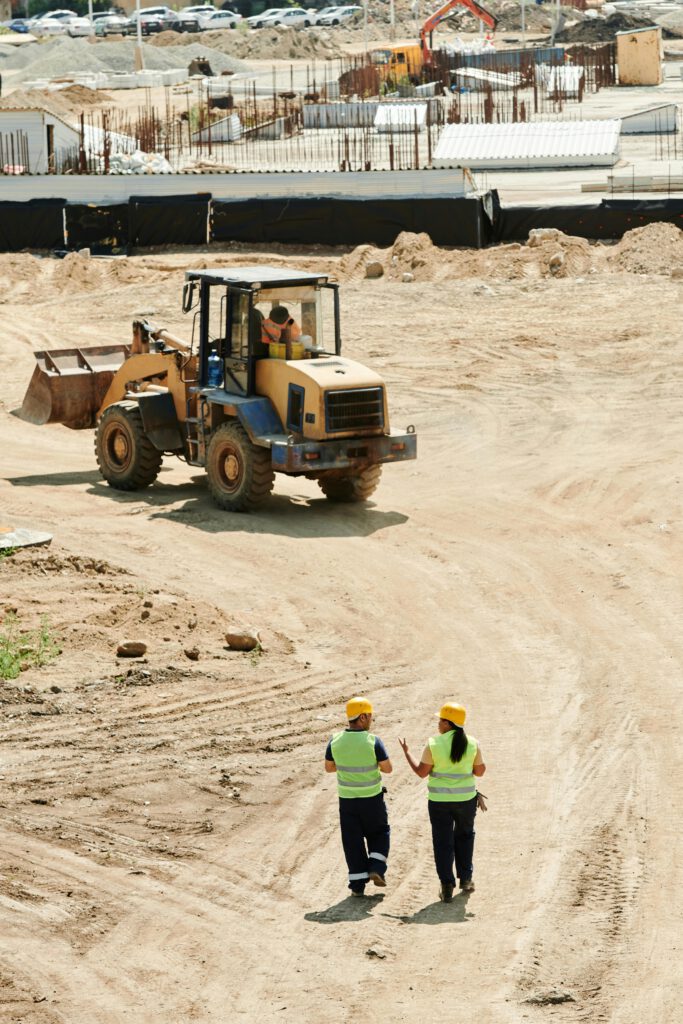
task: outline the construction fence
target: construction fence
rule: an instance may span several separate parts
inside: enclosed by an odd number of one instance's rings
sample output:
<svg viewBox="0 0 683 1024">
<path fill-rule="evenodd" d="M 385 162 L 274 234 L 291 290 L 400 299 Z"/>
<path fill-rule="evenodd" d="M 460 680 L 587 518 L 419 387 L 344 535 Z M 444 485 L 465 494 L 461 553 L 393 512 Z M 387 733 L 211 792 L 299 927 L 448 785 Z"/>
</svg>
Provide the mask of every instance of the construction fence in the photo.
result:
<svg viewBox="0 0 683 1024">
<path fill-rule="evenodd" d="M 616 199 L 570 206 L 500 206 L 496 192 L 477 198 L 376 198 L 359 200 L 329 197 L 288 199 L 214 200 L 209 196 L 132 197 L 128 203 L 101 205 L 66 203 L 60 199 L 0 204 L 0 251 L 47 250 L 62 252 L 88 247 L 95 254 L 114 254 L 157 245 L 204 246 L 209 242 L 281 243 L 296 245 L 354 245 L 369 243 L 388 248 L 401 231 L 426 232 L 439 246 L 478 248 L 501 242 L 524 241 L 534 228 L 557 228 L 568 234 L 594 240 L 617 240 L 628 230 L 655 222 L 669 222 L 683 228 L 683 199 L 640 200 Z"/>
</svg>

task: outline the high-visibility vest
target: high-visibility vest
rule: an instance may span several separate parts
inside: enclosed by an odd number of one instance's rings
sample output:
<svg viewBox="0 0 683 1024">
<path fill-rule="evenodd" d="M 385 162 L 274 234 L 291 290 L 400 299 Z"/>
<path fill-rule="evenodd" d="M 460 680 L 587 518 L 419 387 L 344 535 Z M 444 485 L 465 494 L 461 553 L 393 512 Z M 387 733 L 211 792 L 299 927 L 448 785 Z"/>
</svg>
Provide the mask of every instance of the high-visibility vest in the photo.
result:
<svg viewBox="0 0 683 1024">
<path fill-rule="evenodd" d="M 262 321 L 261 327 L 262 333 L 261 339 L 264 344 L 279 342 L 283 327 L 283 325 L 278 324 L 269 318 L 267 318 Z"/>
<path fill-rule="evenodd" d="M 261 329 L 261 341 L 266 344 L 281 342 L 285 327 L 289 327 L 290 341 L 295 341 L 299 339 L 301 335 L 301 329 L 293 320 L 292 323 L 279 324 L 269 318 L 262 320 Z"/>
<path fill-rule="evenodd" d="M 362 730 L 349 730 L 334 734 L 331 743 L 331 750 L 336 769 L 339 797 L 347 799 L 372 797 L 382 792 L 381 777 L 375 752 L 375 735 Z"/>
<path fill-rule="evenodd" d="M 443 802 L 459 802 L 472 799 L 476 794 L 475 777 L 472 770 L 478 747 L 477 740 L 471 736 L 467 736 L 467 747 L 460 761 L 454 763 L 451 759 L 451 751 L 453 732 L 449 731 L 430 738 L 428 742 L 433 759 L 433 769 L 428 778 L 428 797 L 430 801 Z"/>
</svg>

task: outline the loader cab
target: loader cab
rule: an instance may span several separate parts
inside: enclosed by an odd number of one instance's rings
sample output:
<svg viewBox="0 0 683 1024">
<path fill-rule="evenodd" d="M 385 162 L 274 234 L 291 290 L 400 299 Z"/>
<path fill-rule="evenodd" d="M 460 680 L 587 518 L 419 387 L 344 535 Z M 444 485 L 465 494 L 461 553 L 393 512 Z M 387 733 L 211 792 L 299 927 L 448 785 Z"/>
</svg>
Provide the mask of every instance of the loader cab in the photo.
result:
<svg viewBox="0 0 683 1024">
<path fill-rule="evenodd" d="M 257 266 L 228 270 L 187 271 L 183 298 L 183 312 L 193 315 L 192 343 L 198 354 L 198 384 L 201 389 L 220 388 L 229 393 L 247 397 L 255 394 L 255 370 L 258 359 L 286 359 L 285 345 L 266 345 L 262 340 L 263 323 L 275 307 L 284 307 L 301 330 L 302 338 L 291 353 L 292 359 L 317 358 L 326 355 L 339 355 L 341 351 L 338 287 L 324 276 L 307 273 L 287 273 L 281 268 Z"/>
</svg>

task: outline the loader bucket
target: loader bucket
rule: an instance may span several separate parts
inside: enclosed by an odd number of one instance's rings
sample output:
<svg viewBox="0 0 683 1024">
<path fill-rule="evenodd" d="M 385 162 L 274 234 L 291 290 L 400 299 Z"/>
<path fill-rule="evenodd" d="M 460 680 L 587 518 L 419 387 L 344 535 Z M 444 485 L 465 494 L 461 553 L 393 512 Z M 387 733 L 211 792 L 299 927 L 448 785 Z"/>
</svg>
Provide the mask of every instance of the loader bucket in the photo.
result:
<svg viewBox="0 0 683 1024">
<path fill-rule="evenodd" d="M 111 345 L 95 348 L 77 348 L 35 352 L 37 363 L 18 415 L 22 420 L 39 425 L 51 423 L 61 423 L 73 429 L 81 429 L 94 426 L 96 415 L 115 374 L 131 353 L 128 345 Z"/>
</svg>

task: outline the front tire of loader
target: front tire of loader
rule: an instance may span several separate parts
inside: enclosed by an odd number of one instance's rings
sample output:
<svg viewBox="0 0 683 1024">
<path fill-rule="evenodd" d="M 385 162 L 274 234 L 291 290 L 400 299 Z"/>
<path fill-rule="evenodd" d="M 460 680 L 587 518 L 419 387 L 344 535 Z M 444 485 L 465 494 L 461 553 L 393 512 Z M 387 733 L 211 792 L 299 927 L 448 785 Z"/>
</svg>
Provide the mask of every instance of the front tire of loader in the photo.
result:
<svg viewBox="0 0 683 1024">
<path fill-rule="evenodd" d="M 95 435 L 95 450 L 97 462 L 102 476 L 111 487 L 125 491 L 140 490 L 152 484 L 158 476 L 162 462 L 162 453 L 155 448 L 144 432 L 140 410 L 136 402 L 121 402 L 108 407 L 100 418 Z"/>
<path fill-rule="evenodd" d="M 212 435 L 208 448 L 206 466 L 209 489 L 216 504 L 224 510 L 234 512 L 247 512 L 255 510 L 268 498 L 273 488 L 274 480 L 270 450 L 253 444 L 242 426 L 235 422 L 221 424 Z"/>
<path fill-rule="evenodd" d="M 329 501 L 341 503 L 358 503 L 366 501 L 376 490 L 380 481 L 382 469 L 381 465 L 374 465 L 353 474 L 345 474 L 333 471 L 318 478 L 318 484 Z"/>
</svg>

